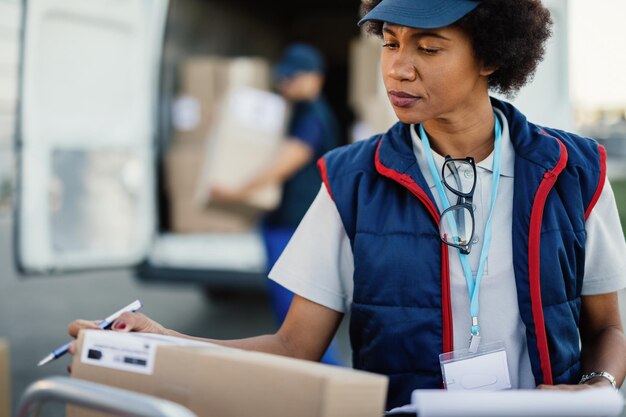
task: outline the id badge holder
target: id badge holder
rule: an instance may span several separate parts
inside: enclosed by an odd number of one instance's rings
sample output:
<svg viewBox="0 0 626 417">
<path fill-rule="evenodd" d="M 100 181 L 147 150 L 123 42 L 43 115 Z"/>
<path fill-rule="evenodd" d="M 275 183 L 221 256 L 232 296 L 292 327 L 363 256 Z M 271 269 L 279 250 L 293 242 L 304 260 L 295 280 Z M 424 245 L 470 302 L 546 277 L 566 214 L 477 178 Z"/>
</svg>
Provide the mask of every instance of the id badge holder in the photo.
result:
<svg viewBox="0 0 626 417">
<path fill-rule="evenodd" d="M 511 385 L 504 342 L 499 341 L 487 344 L 482 344 L 474 353 L 467 349 L 463 349 L 439 355 L 442 374 L 445 388 L 452 391 L 474 390 L 479 391 L 490 391 L 511 389 Z"/>
</svg>

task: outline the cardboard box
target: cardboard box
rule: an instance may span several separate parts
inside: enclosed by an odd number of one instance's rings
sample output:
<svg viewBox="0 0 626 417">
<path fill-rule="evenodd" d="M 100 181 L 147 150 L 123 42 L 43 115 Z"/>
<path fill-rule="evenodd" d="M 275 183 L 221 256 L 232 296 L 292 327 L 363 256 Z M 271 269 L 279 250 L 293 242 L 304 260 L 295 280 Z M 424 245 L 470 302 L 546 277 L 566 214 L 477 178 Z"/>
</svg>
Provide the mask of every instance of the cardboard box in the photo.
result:
<svg viewBox="0 0 626 417">
<path fill-rule="evenodd" d="M 11 404 L 10 365 L 9 347 L 6 341 L 0 338 L 0 417 L 11 417 Z"/>
<path fill-rule="evenodd" d="M 380 56 L 381 54 L 381 40 L 373 37 L 361 36 L 350 41 L 349 48 L 349 72 L 348 101 L 353 110 L 358 114 L 363 106 L 363 101 L 369 97 L 379 94 L 379 90 L 384 90 L 384 85 L 382 80 Z"/>
<path fill-rule="evenodd" d="M 182 63 L 180 69 L 180 94 L 173 107 L 174 139 L 178 142 L 204 142 L 211 127 L 215 112 L 225 95 L 233 89 L 245 86 L 268 90 L 270 86 L 270 64 L 265 59 L 253 57 L 228 58 L 220 57 L 192 57 Z"/>
<path fill-rule="evenodd" d="M 385 132 L 398 121 L 398 119 L 394 112 L 392 107 L 387 97 L 379 95 L 373 95 L 364 100 L 364 105 L 361 112 L 360 120 L 365 123 L 370 133 L 366 136 L 359 139 L 365 139 L 372 135 Z"/>
<path fill-rule="evenodd" d="M 383 376 L 301 360 L 261 353 L 211 346 L 181 346 L 162 344 L 154 346 L 154 360 L 150 363 L 150 353 L 145 340 L 128 345 L 137 334 L 122 334 L 114 332 L 86 331 L 79 336 L 80 353 L 74 356 L 72 376 L 79 378 L 141 392 L 180 403 L 201 417 L 240 417 L 244 416 L 269 417 L 380 417 L 383 413 L 387 387 L 387 378 Z M 75 408 L 69 408 L 67 417 L 94 417 L 103 415 Z M 99 361 L 122 367 L 124 363 L 147 364 L 137 371 L 115 369 Z M 112 334 L 111 338 L 104 340 L 93 333 Z M 106 362 L 117 355 L 118 362 Z M 145 371 L 152 366 L 151 372 Z"/>
<path fill-rule="evenodd" d="M 364 139 L 374 134 L 385 132 L 398 120 L 388 99 L 381 72 L 380 57 L 381 52 L 380 39 L 369 37 L 360 37 L 350 42 L 349 63 L 349 103 L 355 114 L 357 121 L 364 125 L 364 136 L 356 139 Z"/>
<path fill-rule="evenodd" d="M 266 91 L 269 87 L 270 77 L 269 62 L 259 58 L 242 58 L 197 57 L 186 60 L 181 67 L 181 96 L 175 103 L 173 109 L 173 121 L 176 128 L 174 143 L 165 160 L 165 179 L 170 211 L 170 230 L 176 233 L 234 233 L 248 231 L 255 227 L 263 213 L 276 207 L 280 203 L 281 191 L 280 186 L 267 187 L 251 196 L 244 204 L 234 205 L 215 204 L 209 201 L 209 189 L 215 184 L 235 187 L 250 179 L 270 162 L 284 136 L 287 113 L 286 104 L 282 98 Z"/>
<path fill-rule="evenodd" d="M 248 182 L 271 164 L 285 138 L 288 115 L 288 107 L 286 101 L 279 95 L 257 89 L 241 87 L 230 91 L 224 100 L 208 138 L 202 176 L 198 185 L 197 200 L 200 205 L 208 203 L 211 196 L 206 192 L 215 185 L 236 188 Z M 249 206 L 261 210 L 271 210 L 280 203 L 281 189 L 280 185 L 271 185 L 258 190 L 249 197 L 244 203 Z"/>
<path fill-rule="evenodd" d="M 197 142 L 175 144 L 166 155 L 165 166 L 165 173 L 166 191 L 169 203 L 169 211 L 170 231 L 177 233 L 235 233 L 249 231 L 256 227 L 261 213 L 257 210 L 245 206 L 219 205 L 214 204 L 205 206 L 195 201 L 205 156 L 205 148 L 204 144 Z"/>
</svg>

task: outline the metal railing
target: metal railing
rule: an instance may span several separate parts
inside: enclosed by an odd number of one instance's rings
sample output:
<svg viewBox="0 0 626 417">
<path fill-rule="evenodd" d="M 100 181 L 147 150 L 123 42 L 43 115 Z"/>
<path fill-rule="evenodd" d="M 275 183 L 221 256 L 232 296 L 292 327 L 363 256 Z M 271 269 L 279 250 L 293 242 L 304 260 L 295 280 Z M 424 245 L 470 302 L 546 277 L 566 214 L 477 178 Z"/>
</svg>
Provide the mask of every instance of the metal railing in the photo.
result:
<svg viewBox="0 0 626 417">
<path fill-rule="evenodd" d="M 32 413 L 37 414 L 43 405 L 48 402 L 61 402 L 87 408 L 93 410 L 112 414 L 122 417 L 197 417 L 194 413 L 181 405 L 169 401 L 143 394 L 103 385 L 87 381 L 63 377 L 51 377 L 37 381 L 30 385 L 21 397 L 15 417 L 28 417 Z"/>
</svg>

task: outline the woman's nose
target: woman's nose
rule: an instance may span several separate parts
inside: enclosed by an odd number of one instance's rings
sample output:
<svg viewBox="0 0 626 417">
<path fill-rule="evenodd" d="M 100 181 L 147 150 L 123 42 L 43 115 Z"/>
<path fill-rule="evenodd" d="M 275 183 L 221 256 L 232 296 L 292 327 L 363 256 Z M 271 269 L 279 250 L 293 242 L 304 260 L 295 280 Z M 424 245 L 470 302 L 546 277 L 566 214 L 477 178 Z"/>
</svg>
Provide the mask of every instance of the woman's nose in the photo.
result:
<svg viewBox="0 0 626 417">
<path fill-rule="evenodd" d="M 388 75 L 392 78 L 399 81 L 414 81 L 417 77 L 418 72 L 416 67 L 412 61 L 408 57 L 401 53 L 398 54 L 393 60 L 388 68 Z"/>
</svg>

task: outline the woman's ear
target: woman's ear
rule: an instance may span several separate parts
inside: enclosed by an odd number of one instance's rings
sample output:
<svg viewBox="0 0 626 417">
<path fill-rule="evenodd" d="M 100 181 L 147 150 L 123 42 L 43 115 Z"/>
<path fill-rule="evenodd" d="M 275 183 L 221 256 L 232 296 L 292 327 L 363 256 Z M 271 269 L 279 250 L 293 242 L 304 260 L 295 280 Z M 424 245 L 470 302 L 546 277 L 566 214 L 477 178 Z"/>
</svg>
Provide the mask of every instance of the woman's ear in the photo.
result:
<svg viewBox="0 0 626 417">
<path fill-rule="evenodd" d="M 499 68 L 492 66 L 483 66 L 480 72 L 480 75 L 486 77 L 491 75 Z"/>
</svg>

